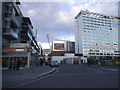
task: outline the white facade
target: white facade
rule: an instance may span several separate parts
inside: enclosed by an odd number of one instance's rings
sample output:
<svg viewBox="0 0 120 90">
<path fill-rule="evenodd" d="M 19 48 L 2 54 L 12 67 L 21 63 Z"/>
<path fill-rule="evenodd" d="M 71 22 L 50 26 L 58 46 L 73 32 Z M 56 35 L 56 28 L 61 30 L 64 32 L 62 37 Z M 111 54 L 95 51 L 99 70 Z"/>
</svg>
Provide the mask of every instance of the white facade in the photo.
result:
<svg viewBox="0 0 120 90">
<path fill-rule="evenodd" d="M 64 56 L 52 56 L 51 59 L 51 61 L 58 61 L 58 63 L 62 63 L 60 62 L 64 60 L 63 59 L 66 57 Z"/>
<path fill-rule="evenodd" d="M 74 58 L 75 57 L 74 54 L 66 53 L 63 55 L 67 58 Z"/>
<path fill-rule="evenodd" d="M 66 63 L 71 64 L 75 63 L 74 62 L 74 58 L 75 58 L 74 54 L 66 53 L 64 54 L 66 59 Z"/>
<path fill-rule="evenodd" d="M 58 61 L 60 64 L 62 60 L 63 62 L 64 58 L 66 61 L 65 62 L 69 64 L 73 64 L 74 62 L 74 58 L 75 58 L 74 54 L 71 54 L 65 53 L 64 56 L 52 56 L 51 59 L 53 61 Z"/>
<path fill-rule="evenodd" d="M 103 15 L 95 13 L 94 13 L 87 11 L 81 11 L 75 18 L 76 31 L 75 32 L 75 53 L 78 54 L 83 54 L 83 56 L 118 56 L 120 55 L 120 51 L 118 47 L 119 46 L 118 43 L 119 45 L 118 39 L 119 41 L 118 31 L 120 32 L 119 28 L 118 27 L 118 19 L 119 21 L 118 17 L 108 16 Z"/>
</svg>

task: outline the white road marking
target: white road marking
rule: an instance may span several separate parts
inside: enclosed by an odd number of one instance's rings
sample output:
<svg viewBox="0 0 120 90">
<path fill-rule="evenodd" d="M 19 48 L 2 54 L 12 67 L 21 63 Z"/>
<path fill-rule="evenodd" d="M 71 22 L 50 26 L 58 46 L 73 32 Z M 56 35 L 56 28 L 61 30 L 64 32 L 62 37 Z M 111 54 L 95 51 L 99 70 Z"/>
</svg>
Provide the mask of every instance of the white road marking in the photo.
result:
<svg viewBox="0 0 120 90">
<path fill-rule="evenodd" d="M 118 69 L 113 69 L 101 68 L 101 69 L 105 70 L 114 71 L 118 71 Z"/>
<path fill-rule="evenodd" d="M 99 72 L 103 72 L 100 70 L 93 69 L 89 68 L 85 68 L 88 70 L 96 71 Z"/>
</svg>

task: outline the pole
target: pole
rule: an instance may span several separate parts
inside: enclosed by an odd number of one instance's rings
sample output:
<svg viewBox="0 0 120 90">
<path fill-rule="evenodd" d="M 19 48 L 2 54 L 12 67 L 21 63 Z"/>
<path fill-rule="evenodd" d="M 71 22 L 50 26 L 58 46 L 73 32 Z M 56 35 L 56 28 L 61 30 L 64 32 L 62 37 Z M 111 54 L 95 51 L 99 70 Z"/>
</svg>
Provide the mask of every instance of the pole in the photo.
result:
<svg viewBox="0 0 120 90">
<path fill-rule="evenodd" d="M 79 64 L 81 64 L 81 58 L 82 57 L 78 56 Z"/>
<path fill-rule="evenodd" d="M 27 67 L 28 69 L 30 65 L 31 55 L 31 49 L 30 40 L 29 43 L 28 54 Z"/>
<path fill-rule="evenodd" d="M 78 63 L 81 64 L 81 60 L 79 50 L 78 53 Z"/>
</svg>

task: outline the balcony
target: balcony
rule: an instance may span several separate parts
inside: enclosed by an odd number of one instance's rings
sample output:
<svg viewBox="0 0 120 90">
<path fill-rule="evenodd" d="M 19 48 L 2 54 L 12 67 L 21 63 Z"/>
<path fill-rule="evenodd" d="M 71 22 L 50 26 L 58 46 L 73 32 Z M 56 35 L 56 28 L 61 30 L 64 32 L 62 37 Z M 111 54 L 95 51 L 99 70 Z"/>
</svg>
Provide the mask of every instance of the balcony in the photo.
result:
<svg viewBox="0 0 120 90">
<path fill-rule="evenodd" d="M 14 2 L 13 4 L 15 9 L 16 9 L 16 10 L 19 16 L 21 13 L 21 11 L 18 5 Z"/>
<path fill-rule="evenodd" d="M 16 16 L 10 15 L 9 15 L 10 14 L 6 15 L 5 20 L 7 21 L 11 21 L 12 19 L 12 21 L 16 27 L 20 27 L 20 24 L 16 18 Z"/>
<path fill-rule="evenodd" d="M 12 15 L 11 19 L 12 19 L 17 26 L 20 27 L 20 25 L 17 19 L 15 18 L 17 17 Z"/>
<path fill-rule="evenodd" d="M 28 32 L 26 31 L 21 31 L 20 34 L 23 35 L 28 35 Z"/>
<path fill-rule="evenodd" d="M 18 38 L 18 33 L 14 31 L 14 30 L 10 28 L 11 29 L 4 29 L 3 31 L 3 35 L 12 40 L 17 40 Z"/>
<path fill-rule="evenodd" d="M 22 22 L 22 29 L 27 30 L 28 32 L 28 30 L 32 31 L 32 26 L 29 24 L 24 22 L 23 24 Z"/>
</svg>

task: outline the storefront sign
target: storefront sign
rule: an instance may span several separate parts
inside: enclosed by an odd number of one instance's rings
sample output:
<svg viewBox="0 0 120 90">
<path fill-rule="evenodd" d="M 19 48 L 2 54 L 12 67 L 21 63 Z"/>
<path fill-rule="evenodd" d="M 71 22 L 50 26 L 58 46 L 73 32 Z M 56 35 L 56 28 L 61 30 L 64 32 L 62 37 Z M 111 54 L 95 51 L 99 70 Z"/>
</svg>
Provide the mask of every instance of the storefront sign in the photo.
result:
<svg viewBox="0 0 120 90">
<path fill-rule="evenodd" d="M 16 52 L 24 52 L 26 50 L 24 49 L 16 49 Z"/>
<path fill-rule="evenodd" d="M 29 43 L 11 43 L 10 46 L 12 48 L 28 48 L 29 47 Z"/>
<path fill-rule="evenodd" d="M 15 52 L 17 50 L 15 49 L 5 49 L 6 52 Z"/>
<path fill-rule="evenodd" d="M 26 49 L 5 49 L 2 51 L 7 52 L 24 52 L 28 50 Z"/>
</svg>

